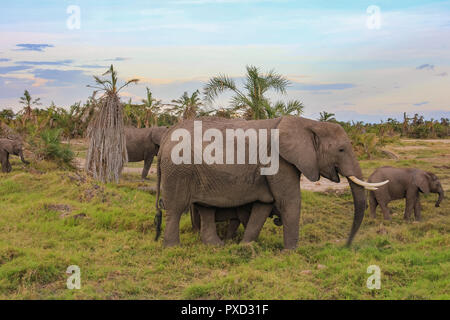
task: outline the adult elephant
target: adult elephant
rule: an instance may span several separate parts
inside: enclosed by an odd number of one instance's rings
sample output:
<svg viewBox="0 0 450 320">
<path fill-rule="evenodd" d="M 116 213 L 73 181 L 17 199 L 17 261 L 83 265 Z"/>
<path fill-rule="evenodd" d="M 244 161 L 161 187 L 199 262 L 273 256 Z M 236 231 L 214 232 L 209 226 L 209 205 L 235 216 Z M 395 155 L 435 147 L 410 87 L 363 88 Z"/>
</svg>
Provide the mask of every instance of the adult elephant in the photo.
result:
<svg viewBox="0 0 450 320">
<path fill-rule="evenodd" d="M 23 152 L 22 142 L 19 140 L 4 139 L 0 139 L 0 160 L 2 167 L 2 172 L 7 173 L 11 172 L 12 168 L 9 159 L 9 155 L 12 154 L 20 157 L 21 161 L 26 164 L 30 163 L 24 159 Z"/>
<path fill-rule="evenodd" d="M 250 129 L 269 135 L 274 128 L 279 134 L 279 167 L 274 175 L 262 175 L 260 170 L 269 167 L 266 161 L 257 160 L 255 164 L 249 164 L 250 154 L 246 154 L 245 164 L 208 164 L 204 162 L 200 164 L 177 164 L 172 161 L 172 154 L 179 146 L 179 134 L 183 132 L 195 137 L 194 120 L 186 120 L 171 128 L 164 137 L 158 156 L 158 178 L 156 208 L 157 237 L 160 232 L 162 217 L 158 202 L 160 186 L 162 182 L 162 196 L 167 218 L 164 239 L 164 246 L 173 246 L 179 244 L 179 223 L 181 215 L 192 204 L 197 204 L 218 207 L 235 207 L 255 202 L 242 242 L 249 242 L 255 240 L 271 210 L 267 204 L 274 204 L 280 213 L 283 225 L 284 247 L 288 249 L 296 248 L 299 236 L 299 224 L 301 200 L 300 187 L 300 177 L 303 173 L 310 181 L 317 181 L 321 176 L 336 182 L 340 182 L 339 173 L 347 178 L 350 184 L 354 202 L 354 220 L 346 245 L 350 245 L 363 220 L 366 203 L 364 186 L 371 188 L 387 183 L 368 184 L 362 180 L 362 173 L 358 162 L 353 152 L 350 140 L 341 126 L 333 123 L 315 121 L 300 117 L 286 116 L 281 118 L 249 121 L 229 119 L 207 118 L 200 118 L 203 132 L 210 129 L 220 132 L 224 138 L 230 130 L 243 129 L 245 133 Z M 201 151 L 194 145 L 189 156 L 198 162 L 198 153 L 208 147 L 204 143 Z M 259 149 L 269 154 L 270 148 L 268 142 L 265 148 L 260 142 Z M 236 153 L 236 138 L 234 144 L 234 157 Z M 246 146 L 248 151 L 249 139 L 245 140 Z"/>
<path fill-rule="evenodd" d="M 129 128 L 125 128 L 126 144 L 129 162 L 137 162 L 144 161 L 144 165 L 141 176 L 143 180 L 146 178 L 154 158 L 157 154 L 163 136 L 169 128 L 165 127 L 137 128 Z"/>
</svg>

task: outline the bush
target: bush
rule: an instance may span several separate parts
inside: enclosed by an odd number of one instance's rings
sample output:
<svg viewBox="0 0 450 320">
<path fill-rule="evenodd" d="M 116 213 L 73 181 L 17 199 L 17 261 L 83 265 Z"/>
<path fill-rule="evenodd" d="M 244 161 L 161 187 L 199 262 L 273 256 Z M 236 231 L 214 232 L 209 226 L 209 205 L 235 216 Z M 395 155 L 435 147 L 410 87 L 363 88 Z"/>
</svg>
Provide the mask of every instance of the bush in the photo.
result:
<svg viewBox="0 0 450 320">
<path fill-rule="evenodd" d="M 74 158 L 74 154 L 70 147 L 65 145 L 61 144 L 61 137 L 62 129 L 48 129 L 41 132 L 36 143 L 36 139 L 33 139 L 30 144 L 36 148 L 35 152 L 36 156 L 40 159 L 56 161 L 59 165 L 66 165 L 71 167 L 73 166 L 72 162 Z"/>
</svg>

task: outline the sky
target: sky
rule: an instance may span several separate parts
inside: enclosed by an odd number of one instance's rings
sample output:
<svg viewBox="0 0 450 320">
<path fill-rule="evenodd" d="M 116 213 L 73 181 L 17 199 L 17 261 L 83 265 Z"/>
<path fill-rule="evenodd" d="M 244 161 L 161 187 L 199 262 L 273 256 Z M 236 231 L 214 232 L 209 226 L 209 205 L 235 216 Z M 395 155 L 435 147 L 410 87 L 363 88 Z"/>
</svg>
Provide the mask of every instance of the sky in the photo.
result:
<svg viewBox="0 0 450 320">
<path fill-rule="evenodd" d="M 44 107 L 52 103 L 67 107 L 78 101 L 85 102 L 93 90 L 85 85 L 94 84 L 92 75 L 102 75 L 112 63 L 123 81 L 133 78 L 139 78 L 141 83 L 126 88 L 121 94 L 124 101 L 131 99 L 136 103 L 145 97 L 145 87 L 149 87 L 155 97 L 168 103 L 182 95 L 184 91 L 192 92 L 203 87 L 212 76 L 223 74 L 235 78 L 238 85 L 242 83 L 246 65 L 256 65 L 263 72 L 273 69 L 291 81 L 286 95 L 271 93 L 272 101 L 298 99 L 304 103 L 306 117 L 317 118 L 321 111 L 336 113 L 337 120 L 375 122 L 392 117 L 402 119 L 403 112 L 424 114 L 426 118 L 450 117 L 450 1 L 397 0 L 393 1 L 352 1 L 238 0 L 130 0 L 126 1 L 104 0 L 59 0 L 49 1 L 15 0 L 2 3 L 0 14 L 0 108 L 11 108 L 16 111 L 20 110 L 19 98 L 27 88 L 33 97 L 40 97 Z M 231 95 L 223 94 L 208 108 L 227 107 Z"/>
</svg>

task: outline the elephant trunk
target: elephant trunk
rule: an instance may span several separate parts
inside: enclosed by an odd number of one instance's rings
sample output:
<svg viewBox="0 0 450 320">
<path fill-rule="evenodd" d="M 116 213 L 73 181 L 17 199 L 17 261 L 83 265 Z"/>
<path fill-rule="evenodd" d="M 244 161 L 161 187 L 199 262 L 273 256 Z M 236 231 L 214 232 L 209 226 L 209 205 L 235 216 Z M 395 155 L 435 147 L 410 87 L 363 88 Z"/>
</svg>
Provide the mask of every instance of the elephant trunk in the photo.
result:
<svg viewBox="0 0 450 320">
<path fill-rule="evenodd" d="M 439 197 L 436 203 L 435 202 L 435 207 L 439 207 L 444 197 L 444 192 L 442 188 L 442 186 L 438 192 L 439 196 Z"/>
<path fill-rule="evenodd" d="M 21 160 L 23 163 L 28 165 L 29 164 L 31 163 L 29 162 L 24 159 L 23 153 L 21 150 L 19 154 Z"/>
<path fill-rule="evenodd" d="M 359 229 L 364 217 L 364 213 L 366 208 L 366 193 L 364 187 L 358 185 L 349 179 L 348 179 L 351 189 L 354 202 L 354 217 L 352 227 L 346 245 L 350 246 L 352 242 L 354 237 Z"/>
</svg>

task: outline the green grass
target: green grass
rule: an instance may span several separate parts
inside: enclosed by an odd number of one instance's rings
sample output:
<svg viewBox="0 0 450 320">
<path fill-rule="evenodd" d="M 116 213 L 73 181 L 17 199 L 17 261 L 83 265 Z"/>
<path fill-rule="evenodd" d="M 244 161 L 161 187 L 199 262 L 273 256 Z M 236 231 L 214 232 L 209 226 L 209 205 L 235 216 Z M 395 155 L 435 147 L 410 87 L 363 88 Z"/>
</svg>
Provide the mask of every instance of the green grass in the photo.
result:
<svg viewBox="0 0 450 320">
<path fill-rule="evenodd" d="M 13 173 L 0 175 L 0 299 L 450 299 L 450 202 L 445 198 L 440 208 L 433 208 L 437 195 L 422 197 L 423 221 L 419 223 L 407 223 L 403 221 L 404 201 L 395 201 L 390 205 L 394 213 L 392 222 L 384 222 L 379 211 L 376 219 L 366 217 L 352 247 L 348 249 L 343 247 L 352 221 L 352 199 L 349 191 L 340 195 L 302 191 L 302 210 L 299 249 L 289 252 L 283 251 L 282 229 L 267 221 L 257 243 L 250 245 L 237 244 L 243 233 L 242 226 L 237 239 L 220 248 L 205 246 L 191 229 L 189 215 L 184 215 L 181 222 L 181 247 L 163 249 L 161 241 L 155 242 L 153 222 L 155 197 L 138 187 L 154 185 L 154 175 L 150 181 L 140 182 L 137 175 L 126 174 L 120 184 L 98 185 L 92 180 L 78 181 L 73 172 L 60 170 L 48 162 L 33 163 L 29 168 L 13 158 Z M 408 151 L 408 157 L 399 161 L 387 160 L 361 161 L 365 176 L 381 165 L 414 166 L 432 170 L 441 178 L 448 194 L 450 177 L 448 169 L 439 169 L 432 167 L 444 163 L 440 156 L 444 146 L 439 144 L 427 155 L 427 159 L 415 159 L 415 151 Z M 66 290 L 66 268 L 72 264 L 81 267 L 81 290 Z M 381 290 L 369 290 L 366 286 L 369 265 L 378 265 L 381 269 Z"/>
</svg>

